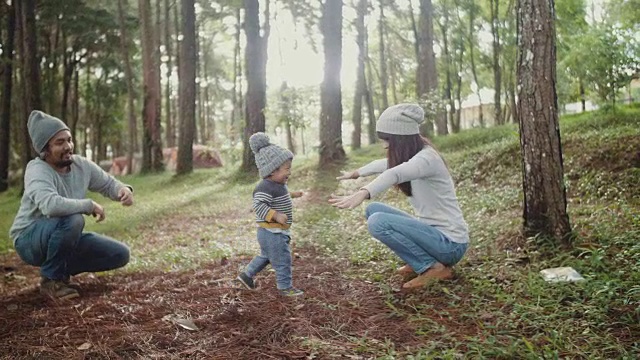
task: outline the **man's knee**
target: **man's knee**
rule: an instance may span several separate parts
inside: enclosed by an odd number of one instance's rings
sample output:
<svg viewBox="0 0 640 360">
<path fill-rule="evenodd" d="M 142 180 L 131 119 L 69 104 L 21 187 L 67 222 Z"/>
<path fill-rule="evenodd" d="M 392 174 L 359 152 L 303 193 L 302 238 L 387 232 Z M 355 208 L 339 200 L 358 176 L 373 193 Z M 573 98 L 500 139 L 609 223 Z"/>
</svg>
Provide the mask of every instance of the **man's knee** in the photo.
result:
<svg viewBox="0 0 640 360">
<path fill-rule="evenodd" d="M 118 268 L 123 267 L 129 263 L 130 259 L 130 252 L 129 248 L 123 245 L 118 251 L 113 254 L 113 264 L 114 268 Z"/>
<path fill-rule="evenodd" d="M 85 220 L 83 214 L 74 214 L 62 218 L 61 222 L 61 226 L 62 226 L 70 232 L 73 233 L 78 233 L 78 237 L 82 232 L 84 228 L 85 224 Z"/>
</svg>

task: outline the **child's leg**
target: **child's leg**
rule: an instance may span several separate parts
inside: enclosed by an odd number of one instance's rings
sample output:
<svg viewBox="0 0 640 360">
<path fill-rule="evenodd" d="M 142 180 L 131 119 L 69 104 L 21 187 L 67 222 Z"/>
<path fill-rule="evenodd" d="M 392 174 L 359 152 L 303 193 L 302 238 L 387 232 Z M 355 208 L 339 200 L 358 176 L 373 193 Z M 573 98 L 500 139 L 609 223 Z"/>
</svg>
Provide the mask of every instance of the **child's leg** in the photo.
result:
<svg viewBox="0 0 640 360">
<path fill-rule="evenodd" d="M 244 270 L 245 274 L 251 278 L 253 278 L 269 264 L 269 257 L 266 247 L 268 243 L 264 238 L 264 236 L 260 236 L 260 231 L 258 231 L 258 241 L 260 246 L 261 254 L 254 257 Z"/>
<path fill-rule="evenodd" d="M 263 248 L 267 254 L 270 262 L 276 273 L 276 282 L 279 290 L 292 288 L 292 271 L 291 269 L 292 261 L 291 253 L 289 245 L 290 241 L 290 236 L 280 233 L 272 233 L 267 230 L 259 229 L 259 239 L 262 238 L 261 245 L 265 244 Z"/>
</svg>

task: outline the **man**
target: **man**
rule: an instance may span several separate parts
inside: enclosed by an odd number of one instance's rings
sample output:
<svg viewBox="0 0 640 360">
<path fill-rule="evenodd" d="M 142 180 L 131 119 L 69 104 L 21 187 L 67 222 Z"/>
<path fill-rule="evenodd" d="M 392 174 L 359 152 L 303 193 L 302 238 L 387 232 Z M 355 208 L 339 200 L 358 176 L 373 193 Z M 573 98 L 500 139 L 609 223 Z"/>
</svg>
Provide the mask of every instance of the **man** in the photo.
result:
<svg viewBox="0 0 640 360">
<path fill-rule="evenodd" d="M 132 188 L 120 182 L 89 160 L 73 153 L 74 147 L 70 131 L 64 122 L 41 111 L 33 111 L 28 118 L 28 131 L 38 157 L 28 163 L 24 178 L 24 192 L 19 210 L 9 231 L 17 252 L 21 259 L 30 265 L 39 266 L 41 274 L 40 292 L 55 299 L 71 299 L 79 296 L 78 290 L 70 286 L 70 277 L 79 273 L 112 270 L 126 265 L 129 260 L 129 250 L 127 246 L 106 236 L 83 231 L 85 223 L 83 215 L 93 215 L 99 222 L 105 219 L 103 206 L 85 197 L 88 190 L 97 192 L 128 207 L 133 204 Z"/>
</svg>

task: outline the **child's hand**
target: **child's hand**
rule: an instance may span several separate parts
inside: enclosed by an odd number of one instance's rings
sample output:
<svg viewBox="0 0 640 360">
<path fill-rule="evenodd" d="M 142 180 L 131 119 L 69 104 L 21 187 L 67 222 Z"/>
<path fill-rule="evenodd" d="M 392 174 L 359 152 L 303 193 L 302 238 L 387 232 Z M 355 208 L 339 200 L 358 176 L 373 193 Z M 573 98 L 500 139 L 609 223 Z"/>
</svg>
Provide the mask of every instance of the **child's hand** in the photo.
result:
<svg viewBox="0 0 640 360">
<path fill-rule="evenodd" d="M 288 218 L 286 214 L 278 212 L 275 212 L 277 213 L 273 216 L 273 220 L 274 220 L 278 223 L 284 225 L 288 224 L 287 223 Z"/>
<path fill-rule="evenodd" d="M 289 193 L 292 198 L 298 198 L 304 196 L 304 192 L 300 191 L 293 191 Z"/>
</svg>

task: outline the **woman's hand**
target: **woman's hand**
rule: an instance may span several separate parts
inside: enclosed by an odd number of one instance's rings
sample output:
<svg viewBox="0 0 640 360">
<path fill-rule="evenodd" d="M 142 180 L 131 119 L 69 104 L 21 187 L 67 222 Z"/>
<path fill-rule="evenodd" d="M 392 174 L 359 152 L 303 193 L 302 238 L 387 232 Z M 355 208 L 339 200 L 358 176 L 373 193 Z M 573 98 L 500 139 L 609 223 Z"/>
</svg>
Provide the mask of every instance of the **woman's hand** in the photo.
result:
<svg viewBox="0 0 640 360">
<path fill-rule="evenodd" d="M 341 175 L 335 178 L 338 180 L 341 180 L 356 179 L 360 176 L 357 170 L 349 172 L 347 171 L 341 171 Z"/>
<path fill-rule="evenodd" d="M 364 200 L 369 198 L 370 196 L 369 192 L 365 189 L 361 189 L 355 193 L 351 195 L 343 196 L 337 196 L 332 194 L 329 200 L 330 204 L 341 209 L 351 209 L 356 207 L 360 205 Z"/>
</svg>

